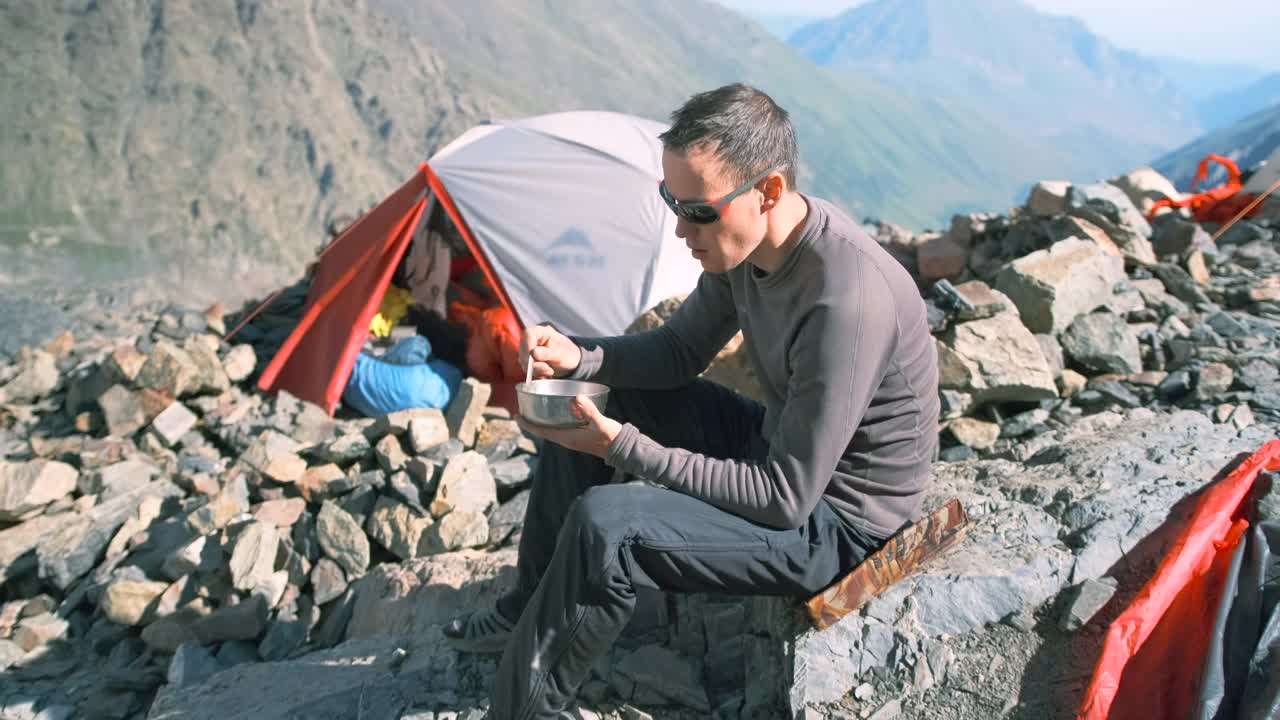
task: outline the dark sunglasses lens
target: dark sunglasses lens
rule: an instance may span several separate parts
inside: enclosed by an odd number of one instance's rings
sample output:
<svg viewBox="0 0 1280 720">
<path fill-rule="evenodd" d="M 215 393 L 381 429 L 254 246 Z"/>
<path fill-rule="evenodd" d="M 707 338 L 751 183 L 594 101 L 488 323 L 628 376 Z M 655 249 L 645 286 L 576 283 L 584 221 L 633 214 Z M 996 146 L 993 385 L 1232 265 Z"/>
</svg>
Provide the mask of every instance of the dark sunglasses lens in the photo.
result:
<svg viewBox="0 0 1280 720">
<path fill-rule="evenodd" d="M 719 220 L 719 213 L 709 205 L 681 205 L 676 203 L 663 182 L 659 186 L 659 191 L 662 198 L 667 205 L 678 217 L 697 224 L 708 224 Z"/>
<path fill-rule="evenodd" d="M 698 224 L 709 224 L 717 221 L 719 217 L 717 212 L 711 207 L 706 205 L 698 205 L 685 208 L 685 218 L 691 222 Z"/>
</svg>

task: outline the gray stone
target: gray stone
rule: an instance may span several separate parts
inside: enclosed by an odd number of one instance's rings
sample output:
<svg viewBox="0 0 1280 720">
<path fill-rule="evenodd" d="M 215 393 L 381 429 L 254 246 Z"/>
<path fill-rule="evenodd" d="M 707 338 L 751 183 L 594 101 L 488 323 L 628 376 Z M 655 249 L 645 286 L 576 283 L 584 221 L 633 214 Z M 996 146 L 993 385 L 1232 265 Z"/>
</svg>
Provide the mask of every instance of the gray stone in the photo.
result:
<svg viewBox="0 0 1280 720">
<path fill-rule="evenodd" d="M 282 615 L 270 624 L 258 648 L 258 653 L 264 661 L 272 661 L 284 659 L 304 644 L 306 640 L 308 629 L 306 622 L 293 615 Z"/>
<path fill-rule="evenodd" d="M 1249 328 L 1233 313 L 1218 311 L 1205 319 L 1205 324 L 1223 338 L 1238 338 L 1247 337 L 1252 334 Z"/>
<path fill-rule="evenodd" d="M 901 701 L 898 699 L 894 699 L 879 708 L 869 716 L 868 720 L 893 720 L 900 717 L 902 711 L 901 706 Z"/>
<path fill-rule="evenodd" d="M 99 495 L 99 501 L 104 501 L 146 485 L 160 472 L 156 466 L 140 459 L 131 459 L 115 463 L 93 472 L 82 474 L 78 482 L 78 490 L 84 495 Z"/>
<path fill-rule="evenodd" d="M 363 433 L 354 432 L 343 435 L 325 445 L 319 454 L 323 462 L 344 464 L 360 460 L 372 453 L 372 446 Z"/>
<path fill-rule="evenodd" d="M 971 394 L 976 405 L 1006 401 L 1029 401 L 1057 398 L 1058 392 L 1053 375 L 1034 336 L 1014 314 L 1006 313 L 990 318 L 962 323 L 949 329 L 938 342 L 940 387 L 964 391 Z"/>
<path fill-rule="evenodd" d="M 64 592 L 73 582 L 87 573 L 96 565 L 115 532 L 147 497 L 181 497 L 182 490 L 167 480 L 160 479 L 99 504 L 86 513 L 60 525 L 51 535 L 43 539 L 37 548 L 37 557 L 40 577 Z"/>
<path fill-rule="evenodd" d="M 255 645 L 251 641 L 231 641 L 221 644 L 216 657 L 221 667 L 225 668 L 244 663 L 256 663 L 260 659 Z"/>
<path fill-rule="evenodd" d="M 240 457 L 240 461 L 271 479 L 281 483 L 293 483 L 299 481 L 307 470 L 307 463 L 297 454 L 302 447 L 295 440 L 271 429 L 262 432 Z"/>
<path fill-rule="evenodd" d="M 377 417 L 365 431 L 372 441 L 389 434 L 402 436 L 408 433 L 412 421 L 417 418 L 431 418 L 443 415 L 440 410 L 432 408 L 409 408 Z"/>
<path fill-rule="evenodd" d="M 385 473 L 392 474 L 400 471 L 405 467 L 408 457 L 404 452 L 399 440 L 395 435 L 388 435 L 379 440 L 375 448 L 375 454 L 380 466 Z"/>
<path fill-rule="evenodd" d="M 489 542 L 489 525 L 485 514 L 465 510 L 455 509 L 425 530 L 422 537 L 418 554 L 436 554 L 451 551 L 483 546 Z"/>
<path fill-rule="evenodd" d="M 103 366 L 96 365 L 86 371 L 76 373 L 67 377 L 67 391 L 64 405 L 64 409 L 68 416 L 73 418 L 81 412 L 97 408 L 98 400 L 106 390 L 112 386 L 114 380 Z"/>
<path fill-rule="evenodd" d="M 477 431 L 483 419 L 483 411 L 488 402 L 492 392 L 492 386 L 469 377 L 461 383 L 446 412 L 446 419 L 451 435 L 461 441 L 468 449 L 474 445 Z"/>
<path fill-rule="evenodd" d="M 196 639 L 205 644 L 231 640 L 247 640 L 257 638 L 265 628 L 269 611 L 268 600 L 261 595 L 253 595 L 233 605 L 224 606 L 211 614 L 199 620 L 192 626 Z"/>
<path fill-rule="evenodd" d="M 367 570 L 370 558 L 370 549 L 366 535 L 354 518 L 331 500 L 326 500 L 317 517 L 316 529 L 318 542 L 324 553 L 340 565 L 350 578 L 359 577 Z"/>
<path fill-rule="evenodd" d="M 4 672 L 25 656 L 25 650 L 16 643 L 7 639 L 0 639 L 0 672 Z"/>
<path fill-rule="evenodd" d="M 297 483 L 297 487 L 307 501 L 313 503 L 319 503 L 342 494 L 348 492 L 355 486 L 356 482 L 334 463 L 307 468 Z"/>
<path fill-rule="evenodd" d="M 1196 375 L 1195 388 L 1194 392 L 1197 399 L 1204 401 L 1213 401 L 1228 391 L 1234 382 L 1234 373 L 1228 365 L 1221 363 L 1209 363 L 1199 369 Z"/>
<path fill-rule="evenodd" d="M 468 451 L 450 459 L 445 467 L 433 500 L 429 508 L 433 516 L 440 518 L 451 512 L 459 510 L 482 514 L 487 513 L 491 506 L 497 503 L 496 483 L 490 471 L 488 461 L 478 452 Z"/>
<path fill-rule="evenodd" d="M 23 618 L 18 624 L 13 634 L 12 640 L 25 651 L 29 653 L 38 647 L 45 645 L 52 641 L 65 637 L 69 629 L 69 622 L 51 613 L 42 614 Z"/>
<path fill-rule="evenodd" d="M 525 518 L 530 492 L 529 490 L 522 490 L 506 502 L 501 504 L 489 517 L 490 533 L 489 542 L 494 545 L 505 541 L 517 527 L 523 523 Z"/>
<path fill-rule="evenodd" d="M 26 404 L 34 402 L 55 390 L 59 385 L 60 376 L 54 356 L 42 349 L 20 353 L 18 373 L 0 388 L 0 403 L 19 404 Z"/>
<path fill-rule="evenodd" d="M 464 551 L 417 558 L 397 565 L 383 564 L 372 569 L 353 586 L 354 604 L 345 636 L 346 640 L 383 636 L 426 638 L 439 633 L 440 627 L 462 612 L 489 605 L 510 588 L 515 580 L 515 549 L 504 549 L 492 552 Z"/>
<path fill-rule="evenodd" d="M 1042 352 L 1053 376 L 1057 379 L 1065 368 L 1065 363 L 1063 349 L 1056 336 L 1049 334 L 1036 334 L 1035 338 L 1039 344 Z"/>
<path fill-rule="evenodd" d="M 1068 193 L 1067 198 L 1068 210 L 1087 206 L 1098 211 L 1110 222 L 1130 228 L 1143 238 L 1151 238 L 1153 228 L 1124 191 L 1109 183 L 1094 183 L 1096 184 L 1072 186 Z"/>
<path fill-rule="evenodd" d="M 21 463 L 14 463 L 0 460 L 0 521 L 14 521 L 19 520 L 70 494 L 77 486 L 78 472 L 75 468 L 63 462 L 39 459 Z"/>
<path fill-rule="evenodd" d="M 51 516 L 41 515 L 0 531 L 0 582 L 5 582 L 23 575 L 37 567 L 36 547 L 56 528 L 66 521 L 66 516 Z"/>
<path fill-rule="evenodd" d="M 239 383 L 246 379 L 254 372 L 257 360 L 253 345 L 241 343 L 231 348 L 222 359 L 223 370 L 230 382 Z"/>
<path fill-rule="evenodd" d="M 1170 373 L 1157 387 L 1156 393 L 1159 398 L 1166 400 L 1175 400 L 1190 392 L 1194 384 L 1191 373 L 1186 370 L 1181 370 Z"/>
<path fill-rule="evenodd" d="M 437 465 L 421 457 L 413 457 L 406 464 L 405 469 L 408 474 L 409 478 L 418 490 L 419 501 L 424 497 L 434 497 L 438 486 L 438 480 Z"/>
<path fill-rule="evenodd" d="M 1059 620 L 1059 626 L 1063 631 L 1073 632 L 1088 623 L 1110 600 L 1116 591 L 1115 581 L 1105 582 L 1110 579 L 1105 577 L 1102 581 L 1089 579 L 1084 582 L 1075 589 Z"/>
<path fill-rule="evenodd" d="M 231 382 L 218 355 L 220 341 L 215 336 L 204 335 L 190 337 L 184 341 L 182 347 L 188 354 L 197 370 L 197 378 L 193 381 L 191 392 L 219 394 L 229 389 Z"/>
<path fill-rule="evenodd" d="M 1065 212 L 1067 204 L 1067 195 L 1071 187 L 1070 183 L 1066 181 L 1040 181 L 1030 190 L 1025 206 L 1032 215 L 1044 217 L 1056 215 Z"/>
<path fill-rule="evenodd" d="M 199 418 L 180 402 L 175 401 L 159 414 L 152 422 L 152 429 L 159 438 L 169 447 L 177 445 L 181 438 L 195 427 Z"/>
<path fill-rule="evenodd" d="M 358 486 L 351 492 L 339 498 L 335 501 L 341 509 L 347 513 L 357 524 L 363 526 L 369 514 L 373 509 L 379 494 L 369 485 L 362 484 Z"/>
<path fill-rule="evenodd" d="M 176 688 L 198 684 L 222 669 L 221 664 L 208 649 L 196 642 L 186 641 L 179 645 L 171 659 L 165 679 L 169 685 Z"/>
<path fill-rule="evenodd" d="M 995 278 L 995 288 L 1010 298 L 1017 308 L 1024 326 L 1036 333 L 1053 333 L 1063 331 L 1077 316 L 1109 303 L 1115 284 L 1125 278 L 1123 261 L 1106 253 L 1094 243 L 1076 238 L 1069 238 L 1056 243 L 1047 249 L 1034 252 L 1010 263 Z"/>
<path fill-rule="evenodd" d="M 1167 221 L 1161 222 L 1153 229 L 1152 243 L 1155 253 L 1159 256 L 1180 256 L 1191 250 L 1208 248 L 1213 246 L 1212 238 L 1203 228 L 1200 224 L 1178 218 L 1174 218 Z"/>
<path fill-rule="evenodd" d="M 1000 427 L 1000 437 L 1020 437 L 1028 434 L 1048 421 L 1050 414 L 1049 409 L 1037 408 L 1019 414 L 1005 420 Z"/>
<path fill-rule="evenodd" d="M 435 447 L 423 454 L 423 458 L 437 465 L 444 465 L 451 459 L 467 451 L 467 449 L 459 439 L 455 437 L 451 437 L 448 441 Z"/>
<path fill-rule="evenodd" d="M 710 710 L 710 704 L 704 688 L 695 673 L 695 669 L 682 657 L 661 646 L 647 645 L 624 657 L 618 664 L 616 670 L 640 686 L 650 689 L 662 697 L 686 707 L 706 712 Z"/>
<path fill-rule="evenodd" d="M 249 523 L 235 540 L 229 563 L 229 567 L 232 584 L 236 589 L 248 591 L 265 581 L 275 570 L 275 562 L 278 552 L 279 537 L 277 529 L 271 524 L 255 521 Z"/>
<path fill-rule="evenodd" d="M 1137 338 L 1123 318 L 1107 313 L 1093 313 L 1078 317 L 1061 337 L 1064 352 L 1075 362 L 1095 372 L 1131 374 L 1142 371 L 1141 348 Z"/>
<path fill-rule="evenodd" d="M 326 557 L 319 560 L 311 571 L 310 580 L 313 591 L 313 596 L 317 605 L 323 605 L 340 596 L 346 591 L 348 584 L 346 577 L 342 569 L 337 563 Z"/>
<path fill-rule="evenodd" d="M 210 573 L 221 567 L 223 562 L 223 556 L 220 546 L 215 542 L 210 541 L 210 536 L 198 536 L 166 559 L 162 567 L 163 573 L 172 580 L 177 580 L 182 577 L 194 573 Z"/>
<path fill-rule="evenodd" d="M 528 483 L 537 463 L 537 456 L 522 455 L 494 463 L 490 466 L 491 471 L 498 488 L 505 491 L 509 491 L 523 487 Z"/>
<path fill-rule="evenodd" d="M 941 389 L 939 393 L 941 408 L 941 419 L 946 420 L 954 419 L 964 415 L 972 405 L 972 398 L 969 394 L 950 389 Z"/>
<path fill-rule="evenodd" d="M 961 417 L 947 423 L 947 429 L 954 438 L 963 445 L 979 450 L 991 449 L 1000 435 L 1001 428 L 998 424 L 971 417 Z"/>
<path fill-rule="evenodd" d="M 1250 358 L 1241 360 L 1235 367 L 1235 376 L 1236 382 L 1245 388 L 1252 390 L 1260 390 L 1280 384 L 1280 369 L 1274 364 L 1260 358 Z"/>
<path fill-rule="evenodd" d="M 160 340 L 151 350 L 146 361 L 136 379 L 136 383 L 139 388 L 149 388 L 161 391 L 174 398 L 180 398 L 202 388 L 200 368 L 186 351 L 168 340 Z"/>
<path fill-rule="evenodd" d="M 306 503 L 303 498 L 293 497 L 265 501 L 253 510 L 253 514 L 256 519 L 278 528 L 288 528 L 295 524 L 306 509 Z"/>
<path fill-rule="evenodd" d="M 236 473 L 208 503 L 191 512 L 187 518 L 187 525 L 195 535 L 206 535 L 224 527 L 234 519 L 249 512 L 250 508 L 248 485 L 244 473 Z"/>
<path fill-rule="evenodd" d="M 153 618 L 161 596 L 170 586 L 165 582 L 118 580 L 109 584 L 103 593 L 99 605 L 105 617 L 117 624 L 135 626 L 149 624 Z"/>
<path fill-rule="evenodd" d="M 1158 263 L 1150 267 L 1151 271 L 1163 282 L 1168 292 L 1178 299 L 1191 304 L 1205 304 L 1209 302 L 1209 298 L 1199 284 L 1184 270 L 1180 266 L 1169 263 Z"/>
<path fill-rule="evenodd" d="M 402 559 L 411 559 L 423 554 L 420 545 L 424 533 L 434 524 L 431 517 L 414 509 L 407 505 L 387 497 L 380 497 L 377 502 L 366 523 L 366 530 L 369 537 Z"/>
<path fill-rule="evenodd" d="M 143 629 L 141 637 L 149 648 L 162 652 L 173 653 L 185 642 L 197 639 L 194 627 L 197 622 L 209 614 L 208 608 L 200 600 L 196 600 L 168 615 L 162 616 Z"/>
<path fill-rule="evenodd" d="M 481 425 L 477 435 L 475 450 L 495 462 L 507 459 L 519 448 L 524 437 L 523 432 L 514 420 L 502 419 L 488 419 Z"/>
<path fill-rule="evenodd" d="M 395 638 L 375 638 L 309 654 L 297 660 L 268 663 L 245 663 L 221 670 L 216 680 L 180 688 L 161 687 L 149 711 L 151 717 L 184 718 L 188 720 L 215 720 L 230 717 L 295 718 L 362 718 L 366 720 L 398 720 L 411 704 L 407 696 L 420 697 L 438 687 L 441 681 L 430 672 L 430 665 L 400 672 L 416 672 L 423 677 L 412 690 L 406 680 L 397 678 L 391 664 Z"/>
<path fill-rule="evenodd" d="M 410 449 L 416 454 L 423 454 L 435 448 L 448 441 L 450 437 L 450 428 L 442 412 L 435 409 L 427 409 L 434 411 L 430 413 L 424 413 L 410 420 L 408 430 Z"/>
</svg>

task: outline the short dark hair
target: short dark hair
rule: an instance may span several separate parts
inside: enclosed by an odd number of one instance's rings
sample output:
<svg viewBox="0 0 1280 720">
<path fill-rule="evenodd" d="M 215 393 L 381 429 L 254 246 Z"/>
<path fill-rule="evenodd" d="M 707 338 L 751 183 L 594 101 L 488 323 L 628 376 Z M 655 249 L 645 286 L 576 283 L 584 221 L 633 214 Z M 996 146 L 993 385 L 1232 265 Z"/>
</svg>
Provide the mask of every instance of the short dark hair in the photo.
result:
<svg viewBox="0 0 1280 720">
<path fill-rule="evenodd" d="M 780 166 L 789 187 L 795 188 L 798 148 L 794 129 L 788 112 L 782 108 L 767 94 L 749 85 L 735 83 L 693 95 L 679 108 L 671 114 L 671 126 L 658 137 L 667 149 L 683 153 L 704 148 L 711 149 L 740 185 L 773 166 Z"/>
</svg>

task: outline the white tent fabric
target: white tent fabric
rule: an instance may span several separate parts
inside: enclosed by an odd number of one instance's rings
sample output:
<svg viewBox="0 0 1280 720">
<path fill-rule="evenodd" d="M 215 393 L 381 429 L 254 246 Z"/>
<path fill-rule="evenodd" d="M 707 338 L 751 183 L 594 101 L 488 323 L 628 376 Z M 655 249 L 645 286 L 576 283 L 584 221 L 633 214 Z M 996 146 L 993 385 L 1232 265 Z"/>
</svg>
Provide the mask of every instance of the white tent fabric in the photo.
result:
<svg viewBox="0 0 1280 720">
<path fill-rule="evenodd" d="M 1260 194 L 1266 191 L 1269 187 L 1280 179 L 1280 147 L 1278 147 L 1243 187 L 1244 192 Z"/>
<path fill-rule="evenodd" d="M 666 127 L 647 119 L 611 112 L 583 111 L 552 114 L 474 127 L 428 159 L 508 293 L 521 323 L 549 322 L 568 335 L 609 335 L 621 333 L 638 315 L 669 296 L 691 292 L 703 270 L 674 232 L 675 218 L 658 196 L 657 185 L 662 175 L 660 134 Z"/>
</svg>

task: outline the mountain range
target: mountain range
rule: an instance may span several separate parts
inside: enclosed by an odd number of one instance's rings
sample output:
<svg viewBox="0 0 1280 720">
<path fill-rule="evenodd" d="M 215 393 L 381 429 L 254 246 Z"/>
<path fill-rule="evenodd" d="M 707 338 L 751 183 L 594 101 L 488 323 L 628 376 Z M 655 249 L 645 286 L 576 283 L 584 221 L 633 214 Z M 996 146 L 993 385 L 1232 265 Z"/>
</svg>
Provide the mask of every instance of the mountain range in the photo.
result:
<svg viewBox="0 0 1280 720">
<path fill-rule="evenodd" d="M 790 43 L 818 64 L 877 79 L 910 93 L 968 107 L 999 124 L 1002 135 L 1038 145 L 1038 151 L 1056 159 L 1062 173 L 1073 178 L 1110 175 L 1141 163 L 1196 136 L 1201 131 L 1194 103 L 1152 62 L 1135 53 L 1118 48 L 1090 32 L 1079 19 L 1043 14 L 1016 0 L 876 0 L 798 29 L 790 37 Z"/>
<path fill-rule="evenodd" d="M 84 282 L 119 273 L 170 278 L 185 289 L 203 272 L 221 293 L 231 277 L 270 286 L 311 259 L 333 217 L 364 211 L 401 182 L 421 161 L 469 127 L 484 120 L 574 109 L 614 110 L 662 120 L 691 93 L 742 80 L 770 92 L 794 117 L 802 147 L 801 188 L 838 202 L 859 217 L 880 217 L 917 229 L 945 227 L 954 212 L 1001 210 L 1021 202 L 1030 184 L 1047 177 L 1092 181 L 1148 162 L 1194 140 L 1200 128 L 1196 97 L 1172 84 L 1156 63 L 1114 48 L 1073 21 L 1040 15 L 1011 0 L 972 0 L 962 13 L 944 0 L 880 0 L 795 30 L 788 42 L 753 20 L 706 0 L 548 0 L 532 4 L 474 0 L 463 3 L 423 3 L 410 0 L 311 0 L 295 3 L 190 3 L 162 0 L 131 3 L 30 3 L 0 0 L 7 41 L 0 45 L 1 112 L 0 285 L 47 276 L 54 282 Z"/>
<path fill-rule="evenodd" d="M 1155 160 L 1151 165 L 1171 180 L 1178 190 L 1189 191 L 1201 159 L 1211 153 L 1227 157 L 1236 162 L 1242 172 L 1268 159 L 1280 144 L 1280 101 L 1242 119 L 1229 126 L 1215 130 Z M 1210 162 L 1206 180 L 1194 189 L 1200 191 L 1217 186 L 1226 180 L 1226 174 L 1219 164 Z"/>
</svg>

